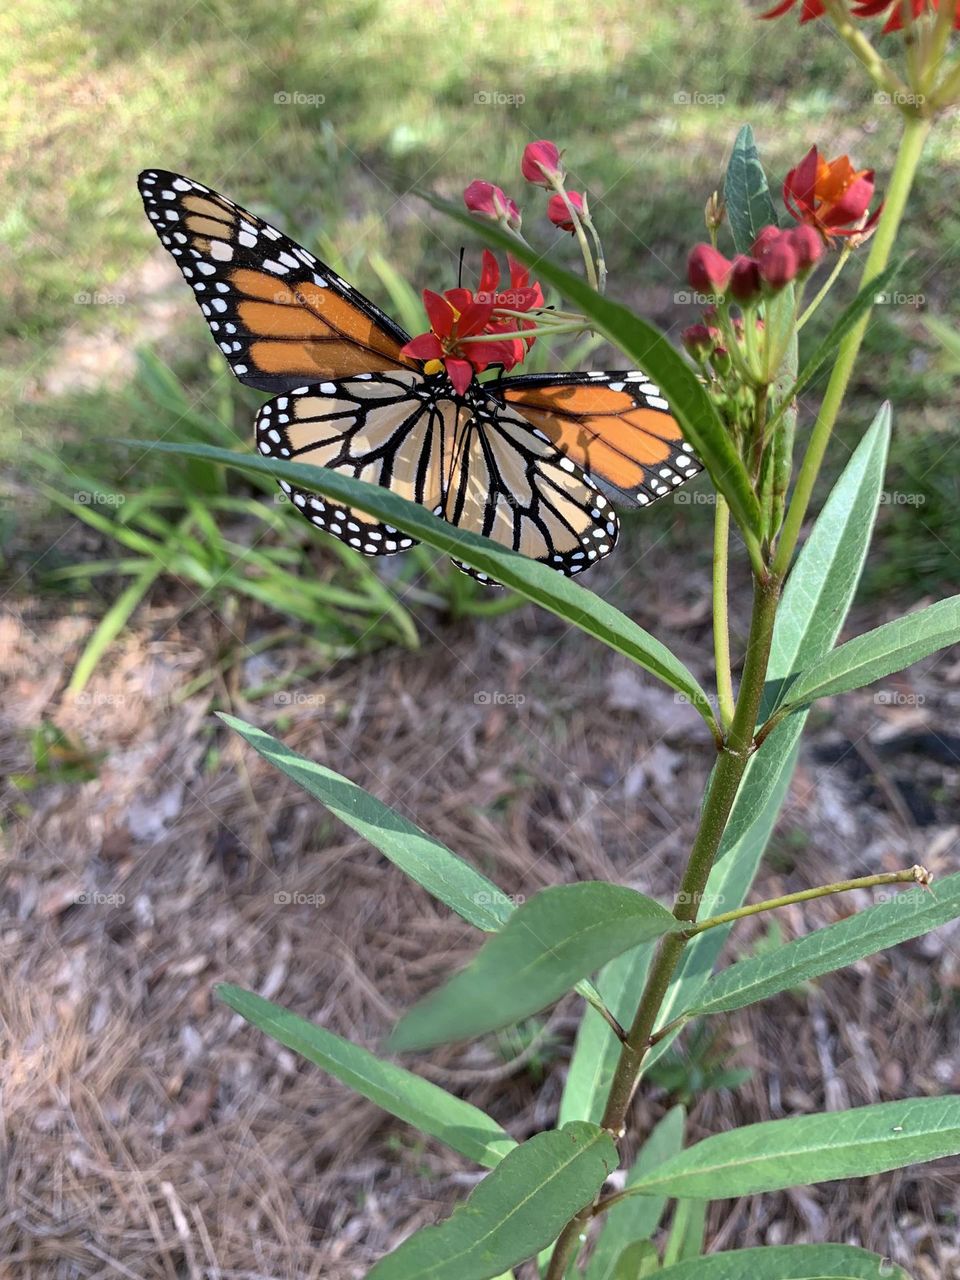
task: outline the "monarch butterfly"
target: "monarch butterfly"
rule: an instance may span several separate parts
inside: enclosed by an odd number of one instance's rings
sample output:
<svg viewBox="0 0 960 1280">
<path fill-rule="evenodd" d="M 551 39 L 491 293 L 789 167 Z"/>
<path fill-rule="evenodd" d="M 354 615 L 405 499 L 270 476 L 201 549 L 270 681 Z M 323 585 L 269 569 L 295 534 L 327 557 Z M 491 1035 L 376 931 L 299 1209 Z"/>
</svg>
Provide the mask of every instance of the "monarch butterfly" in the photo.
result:
<svg viewBox="0 0 960 1280">
<path fill-rule="evenodd" d="M 471 382 L 460 395 L 443 371 L 426 373 L 423 362 L 401 352 L 409 335 L 320 260 L 272 226 L 201 183 L 172 172 L 147 169 L 138 179 L 146 214 L 192 289 L 218 346 L 240 381 L 276 396 L 261 407 L 256 420 L 256 445 L 264 456 L 316 463 L 383 486 L 419 503 L 456 527 L 476 532 L 573 576 L 610 553 L 618 538 L 619 522 L 608 495 L 646 506 L 701 470 L 658 388 L 641 371 L 540 374 Z M 297 509 L 316 526 L 369 556 L 394 554 L 415 544 L 412 538 L 358 510 L 344 507 L 279 481 Z M 485 582 L 488 577 L 456 561 L 460 568 Z"/>
</svg>

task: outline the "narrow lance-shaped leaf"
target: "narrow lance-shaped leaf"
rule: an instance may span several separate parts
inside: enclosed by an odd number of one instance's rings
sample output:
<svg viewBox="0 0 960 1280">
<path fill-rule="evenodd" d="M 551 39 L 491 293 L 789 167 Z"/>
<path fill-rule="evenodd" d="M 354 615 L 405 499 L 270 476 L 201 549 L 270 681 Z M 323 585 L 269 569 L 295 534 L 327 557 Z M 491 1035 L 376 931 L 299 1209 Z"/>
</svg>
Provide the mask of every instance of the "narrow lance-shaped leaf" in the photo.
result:
<svg viewBox="0 0 960 1280">
<path fill-rule="evenodd" d="M 486 932 L 497 932 L 515 908 L 512 900 L 497 886 L 433 837 L 342 775 L 305 758 L 261 729 L 221 712 L 222 720 L 240 734 L 264 759 L 273 764 L 381 852 L 405 874 L 471 924 Z M 595 1007 L 602 1003 L 593 985 L 585 980 L 578 983 L 576 990 Z"/>
<path fill-rule="evenodd" d="M 802 673 L 788 691 L 787 702 L 791 705 L 805 705 L 821 697 L 831 696 L 864 686 L 899 671 L 939 650 L 960 642 L 960 595 L 956 595 L 883 625 L 840 646 Z"/>
<path fill-rule="evenodd" d="M 729 434 L 696 374 L 660 331 L 622 305 L 596 292 L 586 281 L 557 265 L 492 222 L 478 220 L 452 204 L 425 195 L 429 202 L 492 246 L 509 252 L 517 259 L 534 269 L 539 279 L 551 284 L 583 311 L 595 329 L 625 353 L 629 361 L 659 385 L 686 437 L 708 468 L 718 489 L 724 494 L 741 529 L 755 541 L 760 535 L 760 510 L 747 473 Z"/>
<path fill-rule="evenodd" d="M 215 461 L 252 473 L 272 476 L 323 494 L 348 507 L 356 507 L 483 572 L 615 649 L 690 699 L 714 732 L 716 722 L 707 696 L 690 671 L 662 643 L 600 597 L 546 565 L 530 559 L 477 534 L 461 530 L 388 489 L 322 467 L 237 453 L 208 446 L 137 442 L 136 447 Z"/>
<path fill-rule="evenodd" d="M 743 960 L 726 968 L 710 980 L 687 1018 L 739 1009 L 820 976 L 838 970 L 876 952 L 921 935 L 960 916 L 960 872 L 934 884 L 929 888 L 916 888 L 896 893 L 891 899 L 786 944 L 771 953 Z"/>
<path fill-rule="evenodd" d="M 494 1167 L 517 1144 L 496 1121 L 477 1108 L 396 1064 L 381 1060 L 367 1050 L 251 992 L 226 984 L 216 987 L 217 995 L 241 1016 L 284 1045 L 297 1052 L 391 1114 L 451 1147 L 467 1158 L 485 1166 Z"/>
<path fill-rule="evenodd" d="M 438 841 L 348 779 L 318 763 L 310 761 L 263 730 L 222 712 L 221 719 L 267 760 L 312 795 L 353 830 L 363 836 L 412 879 L 470 923 L 487 932 L 497 932 L 514 908 L 508 897 L 490 881 Z"/>
<path fill-rule="evenodd" d="M 703 1258 L 683 1262 L 657 1273 L 657 1280 L 786 1280 L 910 1280 L 906 1273 L 887 1259 L 852 1246 L 832 1244 L 807 1244 L 788 1246 L 770 1246 L 710 1254 Z"/>
<path fill-rule="evenodd" d="M 777 214 L 770 195 L 767 180 L 762 167 L 751 126 L 745 124 L 737 135 L 726 172 L 723 192 L 727 215 L 736 250 L 739 254 L 748 254 L 759 232 L 764 226 L 777 224 Z"/>
<path fill-rule="evenodd" d="M 612 1138 L 605 1131 L 586 1123 L 573 1123 L 559 1130 L 539 1133 L 507 1155 L 449 1218 L 438 1226 L 425 1228 L 409 1238 L 368 1273 L 368 1280 L 489 1280 L 530 1257 L 557 1236 L 566 1222 L 594 1197 L 609 1173 L 616 1167 L 618 1156 Z"/>
<path fill-rule="evenodd" d="M 777 695 L 791 674 L 821 657 L 832 646 L 851 604 L 867 552 L 880 497 L 889 432 L 889 412 L 884 407 L 846 465 L 799 554 L 788 579 L 775 624 L 765 700 L 768 711 L 775 706 Z M 779 725 L 749 762 L 701 902 L 701 916 L 736 909 L 745 901 L 788 788 L 806 715 L 800 712 Z M 693 1005 L 711 973 L 731 926 L 708 930 L 687 944 L 683 960 L 664 1001 L 657 1027 L 665 1026 Z M 660 1040 L 644 1060 L 645 1071 L 669 1049 L 673 1035 Z"/>
<path fill-rule="evenodd" d="M 548 887 L 517 908 L 500 931 L 487 942 L 471 963 L 451 980 L 418 1004 L 400 1021 L 390 1040 L 396 1050 L 421 1049 L 482 1034 L 514 1023 L 545 1008 L 616 955 L 647 940 L 680 928 L 674 916 L 657 902 L 627 888 L 599 881 Z"/>
<path fill-rule="evenodd" d="M 960 1095 L 889 1102 L 843 1111 L 809 1115 L 750 1125 L 706 1138 L 661 1165 L 635 1184 L 630 1193 L 702 1199 L 725 1199 L 829 1181 L 867 1176 L 960 1153 Z"/>
<path fill-rule="evenodd" d="M 789 575 L 778 610 L 771 649 L 761 720 L 766 719 L 784 695 L 795 675 L 822 657 L 833 645 L 850 608 L 863 565 L 879 505 L 890 434 L 890 406 L 884 404 L 854 452 L 830 494 Z"/>
</svg>

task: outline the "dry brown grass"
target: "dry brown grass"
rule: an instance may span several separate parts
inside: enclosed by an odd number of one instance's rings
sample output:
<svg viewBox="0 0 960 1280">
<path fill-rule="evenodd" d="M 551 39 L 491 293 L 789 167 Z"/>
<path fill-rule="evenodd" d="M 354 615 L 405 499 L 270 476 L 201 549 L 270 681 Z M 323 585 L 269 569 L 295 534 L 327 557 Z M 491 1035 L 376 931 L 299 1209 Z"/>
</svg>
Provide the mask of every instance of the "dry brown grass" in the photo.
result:
<svg viewBox="0 0 960 1280">
<path fill-rule="evenodd" d="M 423 654 L 384 654 L 336 669 L 300 690 L 324 705 L 246 703 L 242 663 L 200 697 L 178 703 L 177 693 L 230 638 L 202 611 L 179 625 L 176 601 L 156 601 L 78 703 L 63 699 L 64 681 L 90 623 L 33 601 L 3 622 L 4 716 L 0 768 L 24 771 L 26 732 L 47 715 L 100 759 L 89 781 L 66 783 L 51 775 L 26 793 L 7 785 L 0 984 L 4 1026 L 0 1275 L 5 1280 L 356 1278 L 404 1233 L 441 1215 L 479 1176 L 456 1156 L 417 1136 L 246 1025 L 210 997 L 215 981 L 237 981 L 373 1048 L 401 1010 L 470 955 L 478 937 L 255 757 L 211 715 L 215 704 L 262 725 L 397 806 L 517 895 L 576 878 L 612 877 L 653 893 L 668 893 L 689 837 L 711 748 L 674 700 L 630 673 L 625 663 L 530 609 L 490 623 L 454 626 L 433 618 Z M 724 1059 L 754 1069 L 745 1087 L 704 1096 L 692 1116 L 692 1136 L 775 1116 L 960 1088 L 957 1052 L 958 930 L 954 927 L 716 1026 Z M 820 718 L 757 890 L 764 896 L 845 874 L 926 862 L 936 873 L 956 869 L 960 765 L 897 744 L 949 733 L 960 671 L 943 661 L 912 681 L 928 698 L 922 709 L 877 708 L 868 695 Z M 826 1239 L 855 1242 L 896 1258 L 921 1280 L 960 1276 L 955 1161 L 901 1174 L 713 1206 L 711 1247 Z M 520 1139 L 553 1121 L 579 1008 L 570 997 L 550 1016 L 546 1035 L 517 1060 L 491 1040 L 419 1059 L 416 1069 L 494 1113 Z M 626 606 L 673 642 L 693 665 L 704 634 L 701 579 L 676 606 L 667 573 Z M 782 928 L 792 937 L 865 903 L 828 901 L 786 914 Z M 661 1114 L 670 1099 L 649 1087 L 637 1105 L 640 1129 Z M 479 689 L 523 694 L 523 705 L 478 706 Z M 276 893 L 323 895 L 322 906 L 283 904 Z M 919 829 L 910 809 L 921 789 L 931 809 Z M 749 949 L 764 925 L 738 932 L 733 950 Z M 872 770 L 848 743 L 861 736 L 874 753 Z M 290 648 L 272 658 L 276 671 L 297 666 Z"/>
</svg>

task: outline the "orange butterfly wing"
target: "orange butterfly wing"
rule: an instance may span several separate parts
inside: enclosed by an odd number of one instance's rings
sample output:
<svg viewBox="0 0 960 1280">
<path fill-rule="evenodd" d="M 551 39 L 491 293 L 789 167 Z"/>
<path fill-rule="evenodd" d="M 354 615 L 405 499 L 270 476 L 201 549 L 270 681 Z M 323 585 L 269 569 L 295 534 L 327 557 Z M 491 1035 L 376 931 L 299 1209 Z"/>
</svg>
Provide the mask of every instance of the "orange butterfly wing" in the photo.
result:
<svg viewBox="0 0 960 1280">
<path fill-rule="evenodd" d="M 701 470 L 701 465 L 682 436 L 680 427 L 658 389 L 642 372 L 615 372 L 530 375 L 504 379 L 484 388 L 511 406 L 590 476 L 606 483 L 631 502 L 644 506 L 667 494 Z"/>
<path fill-rule="evenodd" d="M 236 376 L 245 383 L 268 392 L 286 392 L 304 383 L 351 376 L 360 373 L 419 367 L 399 353 L 409 336 L 387 316 L 316 257 L 269 224 L 204 185 L 173 172 L 146 169 L 137 180 L 147 215 L 193 291 L 214 337 Z"/>
</svg>

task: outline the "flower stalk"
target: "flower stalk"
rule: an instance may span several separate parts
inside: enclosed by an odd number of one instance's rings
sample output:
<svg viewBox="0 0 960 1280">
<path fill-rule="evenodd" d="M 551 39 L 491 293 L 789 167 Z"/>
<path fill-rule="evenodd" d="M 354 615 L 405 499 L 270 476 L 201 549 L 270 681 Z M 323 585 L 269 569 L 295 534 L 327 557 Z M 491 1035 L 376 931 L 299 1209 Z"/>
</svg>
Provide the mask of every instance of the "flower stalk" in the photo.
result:
<svg viewBox="0 0 960 1280">
<path fill-rule="evenodd" d="M 819 473 L 869 321 L 869 310 L 841 341 L 837 356 L 797 479 L 793 495 L 788 507 L 773 564 L 774 573 L 781 576 L 786 572 L 793 555 Z M 931 126 L 931 121 L 913 116 L 906 119 L 884 206 L 861 278 L 862 289 L 888 265 L 897 234 Z"/>
</svg>

